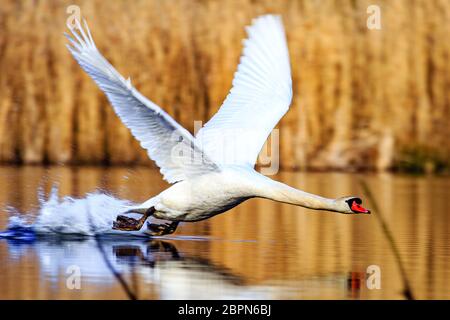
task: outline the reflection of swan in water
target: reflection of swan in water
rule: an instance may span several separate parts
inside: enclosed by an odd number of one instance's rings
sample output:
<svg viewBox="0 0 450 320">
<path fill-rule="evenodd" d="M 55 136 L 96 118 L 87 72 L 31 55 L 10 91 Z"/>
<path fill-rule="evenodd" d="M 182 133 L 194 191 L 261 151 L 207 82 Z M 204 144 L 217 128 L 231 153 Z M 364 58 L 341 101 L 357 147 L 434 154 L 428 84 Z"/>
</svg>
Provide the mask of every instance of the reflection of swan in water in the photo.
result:
<svg viewBox="0 0 450 320">
<path fill-rule="evenodd" d="M 249 280 L 244 277 L 233 273 L 230 269 L 216 264 L 206 259 L 180 254 L 173 243 L 159 240 L 147 241 L 148 247 L 129 245 L 115 245 L 113 248 L 118 264 L 133 264 L 143 266 L 152 283 L 158 283 L 160 299 L 178 299 L 183 300 L 198 299 L 296 299 L 305 297 L 322 298 L 330 294 L 330 298 L 358 298 L 359 292 L 352 287 L 348 287 L 350 278 L 343 274 L 335 274 L 313 277 L 300 280 L 282 280 L 276 281 L 268 279 L 258 284 L 249 284 Z"/>
<path fill-rule="evenodd" d="M 267 299 L 324 298 L 329 293 L 332 298 L 348 298 L 347 279 L 345 274 L 332 274 L 301 279 L 268 279 L 256 282 L 242 274 L 237 274 L 226 267 L 187 251 L 183 251 L 176 247 L 175 240 L 170 242 L 157 240 L 130 240 L 129 238 L 103 237 L 100 242 L 109 264 L 127 280 L 130 288 L 139 287 L 143 290 L 149 290 L 161 299 Z M 15 240 L 9 241 L 8 248 L 9 259 L 15 259 L 19 256 L 35 257 L 40 265 L 40 279 L 57 283 L 67 278 L 69 268 L 75 266 L 79 268 L 82 282 L 94 283 L 100 292 L 103 284 L 110 285 L 117 282 L 98 249 L 95 238 L 71 239 L 67 237 L 46 236 L 25 242 Z"/>
<path fill-rule="evenodd" d="M 149 224 L 149 235 L 162 235 L 174 232 L 179 221 L 199 221 L 224 212 L 253 197 L 259 197 L 318 210 L 325 210 L 349 214 L 370 212 L 361 206 L 361 199 L 355 196 L 331 199 L 304 192 L 268 178 L 254 170 L 256 159 L 270 132 L 288 110 L 292 96 L 292 86 L 289 57 L 283 26 L 280 17 L 267 15 L 259 18 L 247 29 L 248 35 L 241 60 L 233 82 L 233 87 L 217 114 L 194 137 L 158 106 L 139 93 L 132 85 L 130 79 L 124 79 L 101 54 L 96 47 L 86 23 L 84 28 L 77 22 L 78 31 L 72 30 L 73 38 L 67 34 L 70 43 L 69 50 L 80 65 L 93 79 L 105 93 L 120 118 L 160 168 L 164 178 L 173 185 L 165 191 L 128 211 L 143 215 L 139 220 L 120 215 L 114 225 L 114 229 L 126 231 L 139 231 L 149 216 L 172 221 L 167 224 Z"/>
<path fill-rule="evenodd" d="M 125 279 L 138 279 L 129 275 L 134 274 L 139 276 L 137 285 L 147 288 L 154 286 L 160 299 L 216 299 L 246 299 L 250 298 L 259 299 L 277 298 L 275 294 L 280 289 L 267 286 L 246 286 L 244 278 L 234 274 L 225 268 L 217 266 L 206 259 L 194 257 L 179 251 L 173 243 L 154 240 L 148 242 L 141 240 L 120 239 L 116 237 L 101 239 L 101 245 L 109 262 L 116 272 L 121 273 Z M 97 248 L 96 240 L 92 238 L 72 239 L 65 237 L 45 236 L 33 241 L 8 240 L 8 250 L 11 256 L 36 256 L 40 266 L 41 278 L 52 281 L 56 283 L 68 276 L 67 272 L 71 267 L 76 266 L 80 273 L 82 282 L 91 281 L 99 285 L 104 284 L 111 284 L 116 281 Z"/>
<path fill-rule="evenodd" d="M 137 266 L 141 266 L 140 273 L 145 274 L 145 280 L 157 285 L 160 299 L 255 299 L 267 299 L 276 298 L 279 288 L 269 286 L 254 286 L 246 285 L 246 279 L 233 273 L 228 269 L 203 258 L 185 255 L 179 252 L 174 244 L 166 241 L 153 240 L 147 243 L 147 248 L 131 245 L 114 245 L 113 250 L 118 264 L 133 264 Z"/>
</svg>

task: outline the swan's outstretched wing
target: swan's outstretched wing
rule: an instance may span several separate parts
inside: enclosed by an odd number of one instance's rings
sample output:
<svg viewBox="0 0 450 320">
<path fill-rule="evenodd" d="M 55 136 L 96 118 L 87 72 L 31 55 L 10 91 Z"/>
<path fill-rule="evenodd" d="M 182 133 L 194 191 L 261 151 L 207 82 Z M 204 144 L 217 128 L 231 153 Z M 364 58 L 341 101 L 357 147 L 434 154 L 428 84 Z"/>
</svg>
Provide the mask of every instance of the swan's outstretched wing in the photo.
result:
<svg viewBox="0 0 450 320">
<path fill-rule="evenodd" d="M 289 57 L 283 25 L 280 16 L 266 15 L 254 20 L 252 25 L 247 28 L 248 38 L 244 42 L 243 54 L 233 80 L 233 87 L 220 109 L 197 134 L 196 138 L 202 146 L 204 151 L 217 163 L 224 164 L 234 164 L 254 166 L 258 155 L 268 136 L 276 124 L 289 108 L 292 96 L 292 86 Z"/>
<path fill-rule="evenodd" d="M 73 56 L 80 65 L 106 94 L 116 113 L 122 121 L 131 131 L 134 136 L 148 152 L 148 154 L 160 168 L 165 180 L 171 183 L 183 180 L 189 177 L 212 171 L 217 171 L 218 167 L 205 156 L 200 148 L 196 145 L 194 137 L 158 106 L 141 95 L 131 84 L 130 78 L 126 81 L 100 53 L 95 45 L 87 25 L 85 21 L 85 30 L 78 24 L 79 33 L 71 29 L 74 38 L 66 34 L 71 44 L 67 46 Z"/>
</svg>

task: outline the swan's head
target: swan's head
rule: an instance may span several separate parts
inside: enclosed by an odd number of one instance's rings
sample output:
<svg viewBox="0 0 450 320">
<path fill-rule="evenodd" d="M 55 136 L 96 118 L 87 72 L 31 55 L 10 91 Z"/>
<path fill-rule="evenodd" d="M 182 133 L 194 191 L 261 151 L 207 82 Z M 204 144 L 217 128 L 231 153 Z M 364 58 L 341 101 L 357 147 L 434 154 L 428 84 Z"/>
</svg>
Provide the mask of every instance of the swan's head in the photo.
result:
<svg viewBox="0 0 450 320">
<path fill-rule="evenodd" d="M 340 212 L 348 214 L 370 214 L 370 210 L 367 209 L 362 206 L 362 200 L 358 197 L 352 196 L 348 196 L 350 197 L 344 197 L 337 200 L 337 204 Z"/>
</svg>

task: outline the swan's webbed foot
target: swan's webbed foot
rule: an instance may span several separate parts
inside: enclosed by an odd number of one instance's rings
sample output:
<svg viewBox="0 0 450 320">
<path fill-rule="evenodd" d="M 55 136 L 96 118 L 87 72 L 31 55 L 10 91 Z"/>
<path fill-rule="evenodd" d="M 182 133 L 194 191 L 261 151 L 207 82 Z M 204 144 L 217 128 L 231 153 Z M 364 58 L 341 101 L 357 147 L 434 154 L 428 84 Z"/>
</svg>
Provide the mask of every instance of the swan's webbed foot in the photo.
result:
<svg viewBox="0 0 450 320">
<path fill-rule="evenodd" d="M 173 221 L 175 222 L 160 224 L 155 224 L 147 223 L 147 229 L 145 233 L 151 236 L 158 236 L 170 234 L 174 233 L 179 223 L 178 221 Z"/>
<path fill-rule="evenodd" d="M 116 221 L 113 222 L 113 229 L 115 230 L 128 231 L 136 231 L 140 230 L 149 216 L 154 212 L 154 208 L 150 208 L 144 213 L 140 219 L 136 219 L 132 218 L 122 215 L 117 216 Z"/>
<path fill-rule="evenodd" d="M 124 216 L 123 215 L 119 215 L 113 223 L 113 229 L 117 230 L 128 231 L 135 231 L 140 230 L 144 223 L 147 217 L 139 219 L 136 219 Z"/>
</svg>

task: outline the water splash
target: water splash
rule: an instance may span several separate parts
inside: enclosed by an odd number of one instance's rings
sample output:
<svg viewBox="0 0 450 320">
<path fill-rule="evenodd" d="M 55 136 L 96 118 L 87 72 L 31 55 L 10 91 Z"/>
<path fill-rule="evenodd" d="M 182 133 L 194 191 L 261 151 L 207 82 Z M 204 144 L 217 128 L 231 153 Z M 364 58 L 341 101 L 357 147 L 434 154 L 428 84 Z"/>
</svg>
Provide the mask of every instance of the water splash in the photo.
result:
<svg viewBox="0 0 450 320">
<path fill-rule="evenodd" d="M 22 218 L 17 216 L 10 217 L 7 230 L 0 232 L 0 238 L 4 238 L 19 241 L 25 243 L 32 242 L 35 240 L 36 234 L 32 227 Z"/>
<path fill-rule="evenodd" d="M 111 195 L 100 192 L 89 193 L 83 198 L 75 198 L 67 196 L 60 198 L 58 195 L 58 189 L 54 186 L 47 200 L 40 192 L 38 196 L 40 204 L 38 212 L 33 222 L 29 222 L 29 215 L 18 214 L 16 210 L 12 208 L 7 209 L 11 213 L 15 213 L 10 216 L 7 230 L 0 233 L 0 238 L 8 238 L 12 239 L 31 238 L 32 234 L 37 235 L 72 235 L 91 236 L 101 234 L 143 235 L 142 231 L 130 232 L 125 232 L 112 230 L 112 225 L 118 215 L 136 204 L 129 201 L 120 199 Z"/>
</svg>

